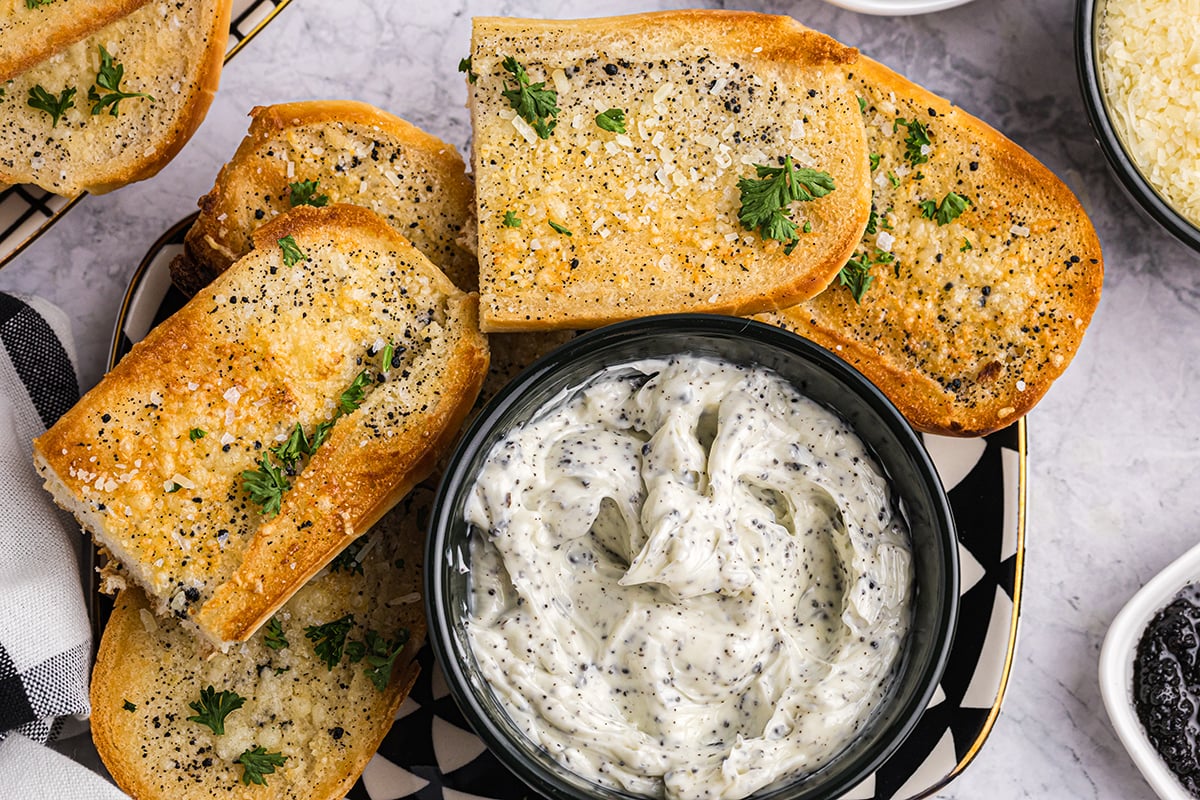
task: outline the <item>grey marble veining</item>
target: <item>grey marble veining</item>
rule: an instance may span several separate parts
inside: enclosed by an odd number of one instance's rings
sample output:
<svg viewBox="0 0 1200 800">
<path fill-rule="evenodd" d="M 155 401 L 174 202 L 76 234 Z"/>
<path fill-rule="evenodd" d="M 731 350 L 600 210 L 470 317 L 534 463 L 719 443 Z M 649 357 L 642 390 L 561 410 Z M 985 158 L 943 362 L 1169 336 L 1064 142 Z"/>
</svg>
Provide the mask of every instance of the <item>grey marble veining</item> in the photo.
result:
<svg viewBox="0 0 1200 800">
<path fill-rule="evenodd" d="M 862 16 L 810 0 L 746 1 L 740 7 L 785 13 L 857 47 L 986 120 L 1046 163 L 1079 195 L 1106 247 L 1105 297 L 1074 363 L 1030 417 L 1028 552 L 1019 648 L 1003 711 L 987 744 L 966 772 L 938 795 L 944 798 L 1135 798 L 1152 796 L 1113 735 L 1100 701 L 1096 672 L 1099 648 L 1108 624 L 1127 598 L 1153 574 L 1200 539 L 1200 329 L 1200 260 L 1138 213 L 1108 174 L 1088 128 L 1075 75 L 1070 0 L 984 0 L 922 17 L 888 18 Z M 247 111 L 256 104 L 315 98 L 355 98 L 378 104 L 466 150 L 470 132 L 457 61 L 466 51 L 472 14 L 570 17 L 626 13 L 653 8 L 725 4 L 558 0 L 554 2 L 437 0 L 297 0 L 229 65 L 208 119 L 180 156 L 155 179 L 100 197 L 89 197 L 0 273 L 0 289 L 41 295 L 63 306 L 73 318 L 83 384 L 92 385 L 101 373 L 119 300 L 140 257 L 165 228 L 191 211 L 245 132 Z"/>
</svg>

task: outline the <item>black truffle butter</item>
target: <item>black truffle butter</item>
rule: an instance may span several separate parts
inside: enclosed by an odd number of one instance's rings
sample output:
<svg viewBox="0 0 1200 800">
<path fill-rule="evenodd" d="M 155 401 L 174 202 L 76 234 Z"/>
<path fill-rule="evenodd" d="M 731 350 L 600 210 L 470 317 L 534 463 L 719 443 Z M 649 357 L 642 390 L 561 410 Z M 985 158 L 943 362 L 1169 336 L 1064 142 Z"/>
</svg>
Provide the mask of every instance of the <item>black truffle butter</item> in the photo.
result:
<svg viewBox="0 0 1200 800">
<path fill-rule="evenodd" d="M 1193 796 L 1200 797 L 1200 753 L 1197 740 L 1200 730 L 1196 717 L 1200 692 L 1200 584 L 1191 584 L 1179 592 L 1171 603 L 1159 612 L 1147 626 L 1138 645 L 1134 662 L 1133 685 L 1136 711 L 1152 743 L 1163 759 Z"/>
</svg>

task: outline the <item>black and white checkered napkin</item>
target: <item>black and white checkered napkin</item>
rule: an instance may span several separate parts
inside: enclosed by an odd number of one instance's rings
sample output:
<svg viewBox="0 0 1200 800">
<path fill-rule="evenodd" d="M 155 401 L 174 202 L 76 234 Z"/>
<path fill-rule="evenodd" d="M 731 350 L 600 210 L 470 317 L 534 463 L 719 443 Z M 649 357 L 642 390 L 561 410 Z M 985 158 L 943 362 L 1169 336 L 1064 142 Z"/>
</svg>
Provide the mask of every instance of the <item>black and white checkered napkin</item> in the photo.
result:
<svg viewBox="0 0 1200 800">
<path fill-rule="evenodd" d="M 89 712 L 88 675 L 92 646 L 79 558 L 85 540 L 72 520 L 53 506 L 32 466 L 32 440 L 80 398 L 67 319 L 60 310 L 38 299 L 23 300 L 0 292 L 0 477 L 0 613 L 0 783 L 3 796 L 27 798 L 118 798 L 124 796 L 99 777 L 41 744 L 86 729 L 83 721 Z"/>
</svg>

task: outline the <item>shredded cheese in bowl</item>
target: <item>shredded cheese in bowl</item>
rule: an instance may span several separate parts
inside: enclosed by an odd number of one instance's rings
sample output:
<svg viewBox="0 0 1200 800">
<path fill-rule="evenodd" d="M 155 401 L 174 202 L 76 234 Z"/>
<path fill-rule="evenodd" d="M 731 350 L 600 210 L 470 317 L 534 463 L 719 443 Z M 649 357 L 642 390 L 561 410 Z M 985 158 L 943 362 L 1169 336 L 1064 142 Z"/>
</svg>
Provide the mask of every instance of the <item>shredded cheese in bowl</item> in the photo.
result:
<svg viewBox="0 0 1200 800">
<path fill-rule="evenodd" d="M 1200 227 L 1200 0 L 1110 0 L 1104 6 L 1098 30 L 1098 47 L 1101 85 L 1113 125 L 1128 154 L 1146 179 L 1177 212 Z"/>
</svg>

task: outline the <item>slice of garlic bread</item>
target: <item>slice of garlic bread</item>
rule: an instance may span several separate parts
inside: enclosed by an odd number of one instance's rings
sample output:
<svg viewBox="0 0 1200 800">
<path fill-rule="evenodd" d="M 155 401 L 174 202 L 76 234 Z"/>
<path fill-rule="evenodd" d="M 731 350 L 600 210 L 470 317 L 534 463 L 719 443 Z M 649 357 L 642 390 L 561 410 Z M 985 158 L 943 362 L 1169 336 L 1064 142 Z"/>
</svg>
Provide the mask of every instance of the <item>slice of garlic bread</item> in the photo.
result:
<svg viewBox="0 0 1200 800">
<path fill-rule="evenodd" d="M 203 120 L 216 90 L 227 42 L 231 0 L 181 0 L 173 3 L 150 3 L 98 30 L 11 78 L 0 100 L 0 183 L 32 183 L 57 194 L 102 193 L 156 174 L 181 149 Z"/>
<path fill-rule="evenodd" d="M 684 311 L 745 313 L 782 307 L 816 294 L 831 280 L 855 246 L 867 221 L 870 187 L 862 118 L 845 73 L 857 52 L 786 17 L 737 12 L 684 11 L 573 21 L 478 18 L 474 21 L 469 76 L 477 205 L 482 326 L 487 331 L 586 327 L 649 314 Z"/>
<path fill-rule="evenodd" d="M 219 648 L 248 637 L 298 588 L 428 474 L 453 438 L 476 396 L 488 364 L 486 339 L 478 332 L 476 298 L 461 292 L 415 248 L 370 210 L 339 204 L 323 209 L 297 208 L 257 231 L 255 248 L 144 339 L 109 374 L 35 444 L 35 462 L 55 500 L 73 513 L 151 597 L 156 612 L 174 614 Z"/>
<path fill-rule="evenodd" d="M 272 617 L 270 624 L 232 652 L 207 656 L 200 642 L 176 620 L 153 617 L 143 592 L 135 586 L 121 593 L 103 634 L 91 684 L 91 732 L 98 751 L 120 788 L 139 800 L 199 800 L 203 798 L 286 798 L 312 800 L 344 797 L 386 734 L 418 671 L 412 657 L 425 635 L 421 585 L 424 532 L 417 524 L 422 504 L 427 520 L 431 492 L 417 489 L 323 573 L 314 578 Z M 248 769 L 237 759 L 254 750 L 269 770 Z"/>
<path fill-rule="evenodd" d="M 366 207 L 382 216 L 465 291 L 476 291 L 478 279 L 474 254 L 463 240 L 473 235 L 473 185 L 454 147 L 392 115 L 364 103 L 348 101 L 312 101 L 253 108 L 250 129 L 231 160 L 221 170 L 211 191 L 199 201 L 200 215 L 186 236 L 185 251 L 171 266 L 173 281 L 187 294 L 193 294 L 251 249 L 253 232 L 265 222 L 299 204 L 349 203 Z"/>
<path fill-rule="evenodd" d="M 872 220 L 846 272 L 847 284 L 836 282 L 815 298 L 763 319 L 789 328 L 837 352 L 878 385 L 918 429 L 946 435 L 979 435 L 1007 426 L 1033 407 L 1073 358 L 1100 296 L 1103 270 L 1100 243 L 1082 207 L 1066 186 L 1037 160 L 983 122 L 865 56 L 851 71 L 861 98 L 874 171 Z"/>
<path fill-rule="evenodd" d="M 0 0 L 0 82 L 5 81 L 119 18 L 147 4 L 147 0 Z"/>
</svg>

